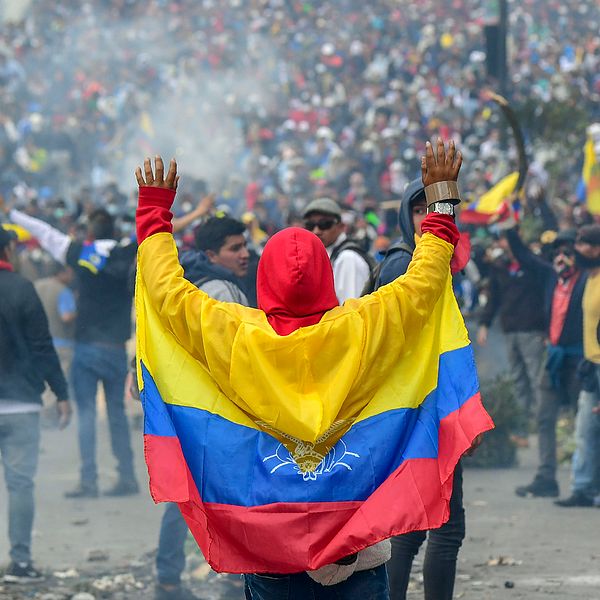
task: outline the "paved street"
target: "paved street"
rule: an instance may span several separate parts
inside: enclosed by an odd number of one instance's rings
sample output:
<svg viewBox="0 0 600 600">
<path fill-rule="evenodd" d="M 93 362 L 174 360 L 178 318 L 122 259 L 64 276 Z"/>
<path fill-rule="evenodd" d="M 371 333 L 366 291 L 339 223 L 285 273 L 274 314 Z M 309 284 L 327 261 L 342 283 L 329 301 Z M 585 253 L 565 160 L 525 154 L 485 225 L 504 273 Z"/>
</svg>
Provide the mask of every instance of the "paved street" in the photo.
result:
<svg viewBox="0 0 600 600">
<path fill-rule="evenodd" d="M 502 470 L 467 469 L 465 473 L 465 497 L 468 523 L 467 536 L 460 558 L 456 597 L 470 600 L 559 598 L 563 600 L 600 599 L 600 550 L 597 533 L 600 529 L 600 509 L 560 509 L 545 499 L 520 499 L 513 495 L 514 486 L 530 480 L 534 472 L 535 452 L 532 448 L 521 454 L 521 464 L 518 468 Z M 75 484 L 77 467 L 75 431 L 73 427 L 63 434 L 45 429 L 37 490 L 38 510 L 36 521 L 34 549 L 37 562 L 43 569 L 65 576 L 71 568 L 77 571 L 78 577 L 55 578 L 44 589 L 62 590 L 82 589 L 98 593 L 98 598 L 114 589 L 116 598 L 147 598 L 145 590 L 152 581 L 152 552 L 155 548 L 162 507 L 155 507 L 146 492 L 126 499 L 103 498 L 81 501 L 63 499 L 62 492 Z M 208 600 L 239 600 L 243 597 L 239 578 L 218 576 L 210 572 L 190 542 L 188 576 L 193 577 L 191 585 Z M 411 598 L 422 597 L 419 573 L 421 567 L 418 562 L 415 566 L 415 579 L 411 584 Z M 0 598 L 28 598 L 26 592 L 7 587 L 0 591 Z M 112 458 L 107 458 L 101 473 L 103 487 L 110 485 Z M 0 522 L 0 549 L 2 561 L 6 561 L 6 522 Z M 103 426 L 100 435 L 100 450 L 103 456 L 110 456 L 106 432 Z M 145 480 L 140 443 L 136 448 L 140 480 Z M 560 471 L 561 488 L 567 493 L 568 467 L 564 465 Z M 0 489 L 0 509 L 4 515 L 6 503 L 5 489 Z"/>
<path fill-rule="evenodd" d="M 466 469 L 465 474 L 465 501 L 467 513 L 467 537 L 460 555 L 456 597 L 467 600 L 538 599 L 553 597 L 562 600 L 600 600 L 600 546 L 597 533 L 600 529 L 600 509 L 560 509 L 548 499 L 518 499 L 513 492 L 515 486 L 530 481 L 534 473 L 535 447 L 521 452 L 519 467 L 502 470 Z M 62 493 L 77 483 L 77 464 L 76 428 L 74 422 L 66 432 L 44 429 L 36 494 L 38 508 L 34 536 L 34 554 L 38 565 L 52 575 L 45 584 L 26 590 L 8 586 L 0 587 L 0 599 L 42 598 L 42 592 L 55 594 L 47 600 L 67 600 L 76 591 L 88 591 L 97 598 L 136 599 L 148 598 L 153 579 L 153 560 L 162 508 L 154 506 L 147 492 L 140 431 L 135 430 L 137 469 L 144 488 L 140 495 L 123 499 L 65 500 Z M 213 574 L 190 539 L 187 572 L 190 586 L 205 600 L 243 600 L 240 577 Z M 105 488 L 111 485 L 113 460 L 109 447 L 106 424 L 102 421 L 99 434 L 100 483 Z M 480 370 L 487 376 L 491 375 L 502 351 L 497 339 L 485 353 L 478 351 Z M 422 598 L 420 564 L 416 562 L 409 598 Z M 7 562 L 6 520 L 0 520 L 0 565 Z M 562 465 L 559 475 L 562 492 L 568 493 L 568 465 Z M 6 512 L 6 492 L 0 486 L 0 515 Z"/>
</svg>

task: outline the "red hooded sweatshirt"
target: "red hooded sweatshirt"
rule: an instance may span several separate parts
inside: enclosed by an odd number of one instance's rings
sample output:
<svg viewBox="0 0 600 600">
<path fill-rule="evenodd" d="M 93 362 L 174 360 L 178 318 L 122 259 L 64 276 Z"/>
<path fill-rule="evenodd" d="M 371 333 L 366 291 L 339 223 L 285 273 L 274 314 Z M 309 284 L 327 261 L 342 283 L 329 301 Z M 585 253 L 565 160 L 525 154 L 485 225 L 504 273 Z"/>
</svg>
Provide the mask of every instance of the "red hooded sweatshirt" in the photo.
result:
<svg viewBox="0 0 600 600">
<path fill-rule="evenodd" d="M 299 328 L 318 323 L 324 313 L 338 305 L 338 301 L 335 293 L 332 266 L 322 241 L 313 233 L 300 228 L 288 228 L 274 235 L 266 244 L 258 266 L 257 281 L 257 291 L 258 307 L 266 313 L 269 322 L 278 335 L 287 335 Z"/>
<path fill-rule="evenodd" d="M 288 228 L 274 235 L 266 244 L 258 266 L 257 281 L 257 291 L 258 307 L 266 313 L 269 322 L 278 335 L 287 335 L 299 328 L 318 323 L 323 314 L 339 304 L 335 292 L 333 274 L 330 260 L 324 246 L 317 236 L 306 230 L 299 228 Z M 421 233 L 430 232 L 456 246 L 460 237 L 453 221 L 449 216 L 432 213 L 422 222 Z"/>
</svg>

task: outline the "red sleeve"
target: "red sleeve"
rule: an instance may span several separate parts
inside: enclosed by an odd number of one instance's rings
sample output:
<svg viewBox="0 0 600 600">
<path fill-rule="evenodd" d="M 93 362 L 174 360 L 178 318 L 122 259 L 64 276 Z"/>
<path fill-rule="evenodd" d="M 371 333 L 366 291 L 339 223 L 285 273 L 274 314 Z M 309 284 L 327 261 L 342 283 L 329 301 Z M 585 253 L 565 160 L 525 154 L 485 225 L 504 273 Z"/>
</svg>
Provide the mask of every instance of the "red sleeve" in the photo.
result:
<svg viewBox="0 0 600 600">
<path fill-rule="evenodd" d="M 429 213 L 422 222 L 421 227 L 421 231 L 423 234 L 427 232 L 431 233 L 437 237 L 451 244 L 456 247 L 460 238 L 460 234 L 453 219 L 450 215 L 446 215 L 437 213 Z"/>
<path fill-rule="evenodd" d="M 171 221 L 173 216 L 170 210 L 175 196 L 175 190 L 146 186 L 139 187 L 139 197 L 136 215 L 137 241 L 139 245 L 148 237 L 156 233 L 163 232 L 172 233 L 172 226 Z"/>
</svg>

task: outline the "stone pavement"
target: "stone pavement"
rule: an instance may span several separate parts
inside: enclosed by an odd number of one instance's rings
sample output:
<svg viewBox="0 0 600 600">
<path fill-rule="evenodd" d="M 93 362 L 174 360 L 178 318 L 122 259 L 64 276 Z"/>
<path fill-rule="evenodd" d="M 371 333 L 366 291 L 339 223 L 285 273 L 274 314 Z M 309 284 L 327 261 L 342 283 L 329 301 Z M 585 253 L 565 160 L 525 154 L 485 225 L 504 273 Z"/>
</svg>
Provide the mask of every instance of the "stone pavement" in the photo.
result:
<svg viewBox="0 0 600 600">
<path fill-rule="evenodd" d="M 514 488 L 531 480 L 535 471 L 536 450 L 533 444 L 529 450 L 519 452 L 520 464 L 516 468 L 500 470 L 465 469 L 465 498 L 467 516 L 467 536 L 460 554 L 455 597 L 467 600 L 535 600 L 552 597 L 562 600 L 600 600 L 600 508 L 558 508 L 548 499 L 522 499 L 514 496 Z M 89 592 L 95 599 L 134 600 L 151 598 L 150 590 L 153 583 L 153 560 L 163 508 L 153 504 L 147 491 L 141 432 L 134 430 L 136 466 L 143 489 L 140 495 L 119 499 L 65 500 L 62 493 L 77 483 L 78 457 L 75 422 L 65 432 L 44 428 L 36 491 L 37 505 L 33 550 L 36 563 L 50 575 L 46 583 L 26 589 L 0 585 L 0 600 L 42 599 L 47 600 L 70 600 L 76 592 Z M 242 584 L 239 577 L 217 575 L 210 570 L 190 539 L 186 576 L 191 587 L 205 600 L 243 600 Z M 502 344 L 495 331 L 486 350 L 476 349 L 481 378 L 492 376 L 504 362 Z M 113 462 L 105 421 L 99 425 L 98 448 L 101 488 L 108 488 L 113 481 Z M 423 597 L 420 566 L 423 549 L 414 566 L 409 596 L 411 600 Z M 8 560 L 6 521 L 4 516 L 0 521 L 0 570 Z M 563 495 L 568 494 L 569 465 L 562 465 L 558 473 Z M 0 515 L 6 515 L 6 493 L 4 485 L 0 485 Z M 129 412 L 138 412 L 140 407 L 132 405 Z"/>
<path fill-rule="evenodd" d="M 455 597 L 467 600 L 538 599 L 553 597 L 563 600 L 600 600 L 600 509 L 558 508 L 548 499 L 520 499 L 513 494 L 514 486 L 531 481 L 534 472 L 536 451 L 533 447 L 521 452 L 519 467 L 503 470 L 465 469 L 465 502 L 467 513 L 467 538 L 460 553 Z M 56 599 L 70 598 L 75 591 L 91 591 L 96 598 L 148 599 L 148 590 L 153 581 L 153 560 L 162 508 L 154 506 L 145 489 L 139 495 L 122 499 L 66 500 L 61 494 L 77 482 L 77 454 L 75 430 L 73 426 L 65 432 L 44 429 L 37 489 L 37 511 L 34 538 L 34 553 L 37 564 L 49 573 L 57 573 L 46 585 L 26 590 L 5 586 L 0 589 L 1 599 L 33 598 L 35 593 L 54 592 Z M 243 600 L 240 577 L 212 574 L 190 540 L 187 575 L 192 587 L 207 600 Z M 101 471 L 101 487 L 108 487 L 111 482 L 112 456 L 109 451 L 106 427 L 102 423 L 99 436 L 99 455 L 105 457 Z M 422 598 L 420 562 L 417 556 L 409 598 Z M 3 565 L 7 559 L 6 522 L 3 518 L 0 522 L 0 560 Z M 137 431 L 136 459 L 140 481 L 146 482 L 140 435 Z M 568 465 L 562 465 L 559 474 L 562 492 L 568 493 Z M 3 485 L 0 489 L 0 514 L 6 514 L 6 493 Z"/>
</svg>

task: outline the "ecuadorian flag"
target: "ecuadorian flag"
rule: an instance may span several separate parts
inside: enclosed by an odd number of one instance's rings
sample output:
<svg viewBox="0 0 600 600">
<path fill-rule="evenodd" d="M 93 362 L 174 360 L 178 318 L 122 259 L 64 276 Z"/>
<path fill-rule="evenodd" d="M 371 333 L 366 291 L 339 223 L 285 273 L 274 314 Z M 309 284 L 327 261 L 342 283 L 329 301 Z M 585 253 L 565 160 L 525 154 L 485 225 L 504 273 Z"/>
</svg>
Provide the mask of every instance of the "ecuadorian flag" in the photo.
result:
<svg viewBox="0 0 600 600">
<path fill-rule="evenodd" d="M 584 158 L 580 188 L 578 191 L 578 196 L 585 201 L 591 214 L 596 215 L 600 215 L 600 165 L 598 162 L 593 140 L 589 135 L 584 147 Z"/>
<path fill-rule="evenodd" d="M 453 246 L 428 233 L 421 238 L 407 274 L 370 295 L 327 311 L 318 323 L 279 337 L 261 311 L 214 300 L 184 280 L 171 234 L 157 233 L 144 240 L 139 247 L 136 292 L 138 377 L 145 414 L 144 443 L 153 500 L 178 502 L 184 517 L 208 562 L 216 571 L 289 573 L 319 568 L 395 534 L 438 527 L 448 519 L 454 467 L 476 435 L 494 426 L 482 405 L 472 348 L 451 287 L 449 264 Z"/>
<path fill-rule="evenodd" d="M 487 225 L 493 216 L 507 208 L 505 204 L 510 196 L 515 192 L 519 177 L 519 172 L 512 172 L 499 181 L 476 201 L 471 203 L 468 207 L 461 210 L 459 214 L 460 222 L 466 225 L 469 224 L 482 226 Z"/>
</svg>

